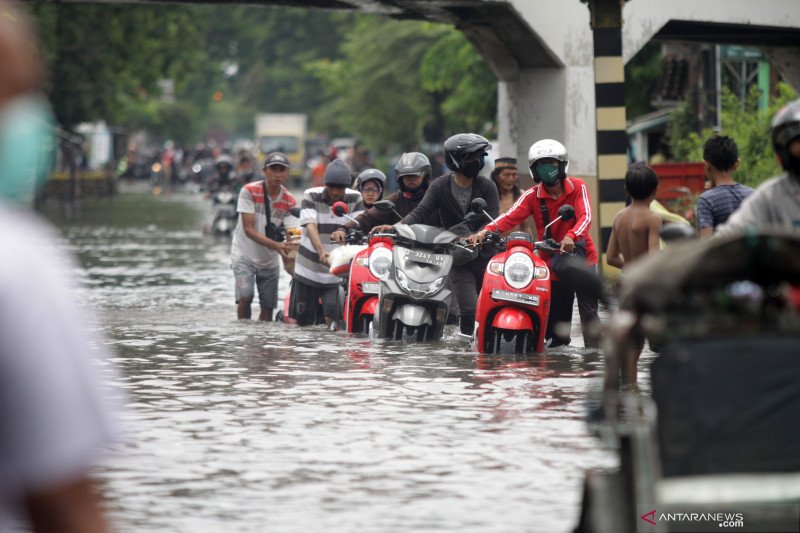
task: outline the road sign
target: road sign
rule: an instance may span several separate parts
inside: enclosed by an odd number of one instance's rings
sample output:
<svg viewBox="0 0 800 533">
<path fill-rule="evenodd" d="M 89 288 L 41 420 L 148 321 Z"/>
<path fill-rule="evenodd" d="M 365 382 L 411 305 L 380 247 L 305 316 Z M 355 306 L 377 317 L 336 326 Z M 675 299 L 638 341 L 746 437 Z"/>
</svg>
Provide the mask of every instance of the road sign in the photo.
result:
<svg viewBox="0 0 800 533">
<path fill-rule="evenodd" d="M 726 61 L 739 61 L 752 62 L 767 61 L 766 55 L 762 52 L 760 48 L 740 46 L 738 45 L 724 45 L 720 47 L 720 59 Z"/>
</svg>

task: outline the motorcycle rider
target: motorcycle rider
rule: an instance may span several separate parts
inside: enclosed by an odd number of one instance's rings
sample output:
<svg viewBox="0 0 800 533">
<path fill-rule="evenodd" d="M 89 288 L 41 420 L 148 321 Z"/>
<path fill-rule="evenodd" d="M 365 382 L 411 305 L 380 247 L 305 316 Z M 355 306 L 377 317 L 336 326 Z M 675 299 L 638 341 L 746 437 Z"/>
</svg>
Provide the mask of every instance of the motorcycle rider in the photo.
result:
<svg viewBox="0 0 800 533">
<path fill-rule="evenodd" d="M 402 224 L 416 224 L 427 223 L 431 218 L 438 219 L 436 226 L 447 229 L 461 223 L 470 211 L 470 202 L 476 198 L 483 198 L 487 203 L 486 212 L 494 218 L 498 216 L 499 202 L 497 188 L 491 180 L 478 174 L 484 165 L 484 160 L 491 146 L 488 140 L 474 133 L 461 133 L 450 137 L 444 142 L 444 153 L 447 166 L 454 171 L 434 179 L 422 200 L 412 212 L 403 218 Z M 473 332 L 478 293 L 482 284 L 484 271 L 491 257 L 478 254 L 475 258 L 452 268 L 450 278 L 459 308 L 460 331 L 470 336 Z M 457 233 L 476 231 L 486 223 L 486 219 L 478 219 L 472 223 L 452 230 Z M 387 231 L 392 226 L 380 226 L 372 231 Z"/>
<path fill-rule="evenodd" d="M 227 154 L 222 154 L 216 158 L 215 163 L 216 174 L 209 180 L 207 187 L 208 191 L 213 194 L 215 192 L 227 189 L 234 189 L 238 183 L 234 171 L 233 159 Z"/>
<path fill-rule="evenodd" d="M 402 154 L 394 168 L 400 189 L 386 198 L 393 203 L 398 214 L 405 216 L 412 212 L 425 195 L 431 181 L 431 165 L 427 157 L 419 152 L 410 152 Z M 343 242 L 349 229 L 358 229 L 365 233 L 369 232 L 372 228 L 397 222 L 397 215 L 390 210 L 380 210 L 376 208 L 370 208 L 355 219 L 357 223 L 349 220 L 345 225 L 339 227 L 330 237 L 338 242 Z M 438 225 L 438 215 L 434 213 L 425 224 Z"/>
<path fill-rule="evenodd" d="M 743 201 L 739 208 L 731 215 L 726 224 L 720 227 L 715 235 L 730 235 L 752 229 L 764 229 L 773 228 L 786 230 L 796 234 L 800 232 L 800 98 L 784 106 L 773 118 L 771 125 L 771 138 L 775 153 L 785 173 L 764 182 L 749 196 Z"/>
<path fill-rule="evenodd" d="M 383 195 L 386 178 L 385 174 L 377 169 L 371 168 L 365 170 L 359 174 L 356 180 L 356 187 L 362 195 L 365 209 L 371 208 L 373 204 L 381 199 Z"/>
<path fill-rule="evenodd" d="M 584 249 L 587 263 L 597 269 L 598 254 L 589 232 L 592 218 L 591 203 L 586 184 L 582 179 L 567 176 L 568 158 L 566 147 L 553 139 L 543 139 L 530 146 L 528 159 L 529 169 L 536 184 L 523 193 L 511 209 L 494 222 L 469 238 L 470 242 L 480 244 L 488 232 L 504 232 L 522 222 L 529 216 L 533 216 L 539 240 L 544 240 L 545 212 L 549 221 L 556 219 L 559 206 L 570 205 L 575 208 L 575 219 L 564 223 L 558 222 L 551 226 L 552 239 L 561 243 L 560 252 L 572 253 L 577 246 Z M 547 327 L 546 338 L 551 339 L 549 346 L 569 345 L 570 339 L 569 334 L 560 335 L 555 326 L 560 323 L 571 323 L 572 312 L 575 290 L 557 279 L 551 270 L 551 308 Z M 592 332 L 591 322 L 597 319 L 597 299 L 578 293 L 578 305 L 586 347 L 596 347 L 600 340 Z M 551 258 L 543 253 L 549 267 Z"/>
</svg>

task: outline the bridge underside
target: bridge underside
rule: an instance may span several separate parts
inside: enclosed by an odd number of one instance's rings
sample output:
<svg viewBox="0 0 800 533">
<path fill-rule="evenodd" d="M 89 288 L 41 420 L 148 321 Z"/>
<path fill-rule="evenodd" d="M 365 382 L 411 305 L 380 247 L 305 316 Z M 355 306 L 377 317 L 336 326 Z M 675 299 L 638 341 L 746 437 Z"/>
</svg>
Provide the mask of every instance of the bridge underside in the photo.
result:
<svg viewBox="0 0 800 533">
<path fill-rule="evenodd" d="M 235 4 L 295 7 L 357 11 L 362 13 L 377 14 L 399 19 L 420 20 L 451 24 L 463 32 L 485 59 L 500 80 L 513 80 L 517 78 L 520 69 L 563 66 L 513 7 L 509 3 L 480 0 L 237 0 Z M 219 0 L 56 0 L 55 3 L 143 3 L 184 4 L 225 3 Z"/>
</svg>

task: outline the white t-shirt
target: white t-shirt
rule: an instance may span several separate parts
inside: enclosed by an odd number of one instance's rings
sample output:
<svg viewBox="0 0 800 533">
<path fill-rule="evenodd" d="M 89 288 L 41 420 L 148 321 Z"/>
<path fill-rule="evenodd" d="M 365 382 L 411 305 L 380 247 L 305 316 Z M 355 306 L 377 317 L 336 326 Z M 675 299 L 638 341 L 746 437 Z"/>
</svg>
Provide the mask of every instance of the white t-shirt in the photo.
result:
<svg viewBox="0 0 800 533">
<path fill-rule="evenodd" d="M 103 344 L 86 333 L 86 314 L 71 299 L 72 292 L 66 280 L 73 270 L 73 263 L 62 253 L 49 228 L 27 213 L 0 205 L 0 349 L 0 531 L 9 531 L 14 516 L 19 516 L 18 499 L 26 490 L 37 489 L 75 480 L 93 464 L 101 447 L 109 444 L 115 432 L 108 400 L 101 391 L 101 382 L 93 359 L 104 359 L 107 354 Z"/>
<path fill-rule="evenodd" d="M 280 257 L 279 253 L 250 239 L 245 232 L 240 218 L 233 235 L 231 250 L 231 259 L 234 263 L 243 257 L 252 264 L 261 268 L 275 268 L 280 266 Z M 237 209 L 239 213 L 255 213 L 255 228 L 263 235 L 266 224 L 266 211 L 264 201 L 264 192 L 263 179 L 246 184 L 240 191 Z M 286 188 L 282 186 L 280 192 L 275 199 L 270 198 L 270 216 L 272 223 L 279 227 L 282 225 L 287 228 L 299 228 L 300 224 L 298 219 L 290 214 L 290 209 L 297 204 L 296 200 Z"/>
</svg>

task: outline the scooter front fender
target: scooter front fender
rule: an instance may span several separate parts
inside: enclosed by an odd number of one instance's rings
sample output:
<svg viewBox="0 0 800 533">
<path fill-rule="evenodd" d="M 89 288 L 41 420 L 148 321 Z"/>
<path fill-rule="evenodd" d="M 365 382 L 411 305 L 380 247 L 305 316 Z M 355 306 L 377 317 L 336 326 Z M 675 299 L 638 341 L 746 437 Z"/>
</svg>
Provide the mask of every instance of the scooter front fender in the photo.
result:
<svg viewBox="0 0 800 533">
<path fill-rule="evenodd" d="M 378 296 L 373 296 L 368 299 L 362 306 L 360 313 L 362 316 L 366 314 L 369 315 L 375 315 L 378 305 Z"/>
<path fill-rule="evenodd" d="M 505 330 L 524 330 L 533 331 L 533 324 L 529 315 L 521 309 L 514 307 L 504 307 L 496 314 L 492 322 L 492 327 Z"/>
<path fill-rule="evenodd" d="M 408 326 L 415 327 L 425 324 L 432 325 L 433 321 L 429 311 L 425 307 L 411 304 L 406 304 L 399 307 L 392 316 L 393 321 L 395 319 Z"/>
</svg>

